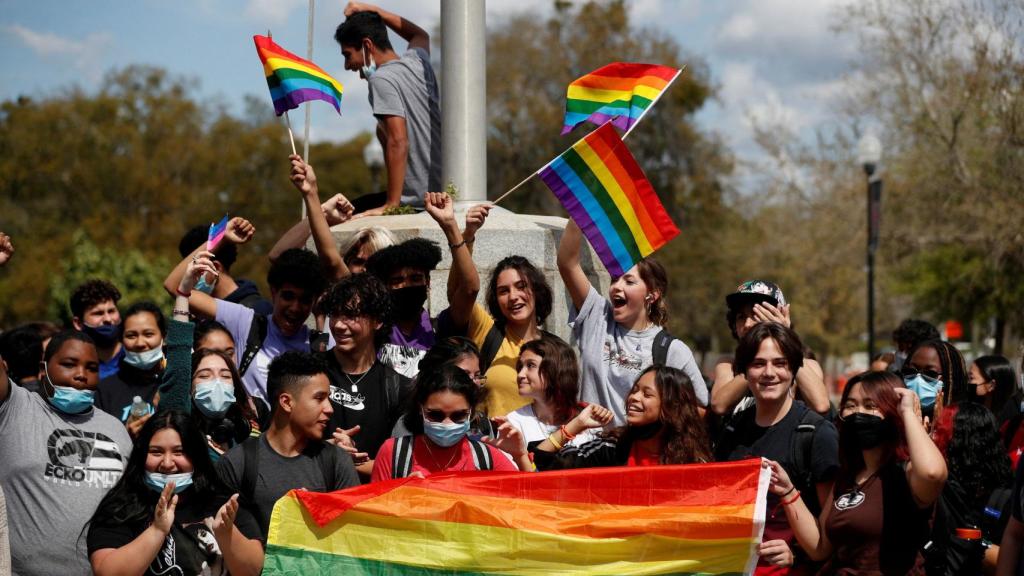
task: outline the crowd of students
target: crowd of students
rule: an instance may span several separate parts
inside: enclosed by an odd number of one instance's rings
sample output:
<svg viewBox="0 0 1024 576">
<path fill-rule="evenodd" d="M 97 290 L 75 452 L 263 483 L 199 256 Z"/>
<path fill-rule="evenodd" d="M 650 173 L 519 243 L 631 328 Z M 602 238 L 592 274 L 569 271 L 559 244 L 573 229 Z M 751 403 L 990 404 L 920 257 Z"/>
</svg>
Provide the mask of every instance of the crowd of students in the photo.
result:
<svg viewBox="0 0 1024 576">
<path fill-rule="evenodd" d="M 321 205 L 312 167 L 292 156 L 292 180 L 308 206 L 309 218 L 285 234 L 272 251 L 265 300 L 252 282 L 230 275 L 238 250 L 254 237 L 255 225 L 238 216 L 230 221 L 222 243 L 209 252 L 200 227 L 186 234 L 164 284 L 174 303 L 139 302 L 122 309 L 119 289 L 101 278 L 79 286 L 70 297 L 71 329 L 35 322 L 0 333 L 0 496 L 1 574 L 7 561 L 13 574 L 259 574 L 273 506 L 290 489 L 333 491 L 367 482 L 456 471 L 489 470 L 523 474 L 570 468 L 689 464 L 763 457 L 772 475 L 757 574 L 982 574 L 1015 574 L 1024 542 L 1022 479 L 1012 473 L 1024 442 L 1020 383 L 1010 362 L 998 356 L 978 356 L 971 365 L 926 322 L 906 321 L 894 335 L 899 349 L 847 383 L 838 404 L 831 404 L 821 368 L 793 328 L 789 305 L 778 285 L 762 280 L 747 281 L 725 297 L 726 318 L 736 339 L 735 355 L 717 365 L 708 385 L 687 344 L 667 332 L 669 278 L 655 258 L 644 259 L 600 293 L 580 268 L 581 232 L 570 220 L 557 250 L 562 285 L 551 286 L 535 263 L 514 254 L 502 259 L 484 282 L 473 259 L 473 243 L 488 217 L 489 205 L 473 206 L 460 226 L 450 196 L 428 192 L 424 207 L 446 236 L 446 247 L 419 237 L 399 243 L 385 228 L 367 227 L 338 250 L 329 228 L 352 217 L 353 205 L 338 195 Z M 443 247 L 452 253 L 446 309 L 433 318 L 424 306 Z M 552 308 L 554 289 L 569 294 L 573 345 L 542 329 Z M 13 254 L 13 241 L 0 233 L 0 264 Z M 316 252 L 300 247 L 311 234 Z"/>
</svg>

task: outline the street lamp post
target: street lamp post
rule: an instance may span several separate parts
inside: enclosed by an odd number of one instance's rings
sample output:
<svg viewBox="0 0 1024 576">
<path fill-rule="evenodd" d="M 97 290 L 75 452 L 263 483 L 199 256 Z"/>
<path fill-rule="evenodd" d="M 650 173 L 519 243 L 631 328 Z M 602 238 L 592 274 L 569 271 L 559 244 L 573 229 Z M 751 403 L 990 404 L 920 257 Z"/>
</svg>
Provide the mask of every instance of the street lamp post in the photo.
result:
<svg viewBox="0 0 1024 576">
<path fill-rule="evenodd" d="M 880 209 L 882 186 L 882 179 L 877 169 L 882 153 L 882 145 L 878 138 L 867 132 L 858 143 L 858 162 L 863 168 L 868 180 L 867 193 L 867 247 L 866 251 L 867 263 L 867 304 L 868 358 L 869 362 L 875 356 L 874 307 L 874 257 L 878 246 L 880 217 Z"/>
<path fill-rule="evenodd" d="M 370 193 L 376 193 L 381 190 L 378 184 L 379 176 L 385 160 L 383 149 L 379 141 L 376 137 L 371 136 L 370 142 L 364 147 L 363 154 L 365 163 L 370 171 L 371 179 Z"/>
</svg>

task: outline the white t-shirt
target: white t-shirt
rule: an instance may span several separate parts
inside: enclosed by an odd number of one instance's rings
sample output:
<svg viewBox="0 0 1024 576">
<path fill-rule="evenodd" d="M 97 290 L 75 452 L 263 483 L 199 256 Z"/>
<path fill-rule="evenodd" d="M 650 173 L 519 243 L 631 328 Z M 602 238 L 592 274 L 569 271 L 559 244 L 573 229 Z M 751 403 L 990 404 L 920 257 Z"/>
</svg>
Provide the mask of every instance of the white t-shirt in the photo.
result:
<svg viewBox="0 0 1024 576">
<path fill-rule="evenodd" d="M 559 429 L 559 426 L 546 424 L 539 420 L 534 411 L 532 404 L 529 404 L 507 414 L 506 418 L 512 424 L 523 434 L 526 443 L 542 441 Z M 596 438 L 596 434 L 600 429 L 595 430 L 591 429 L 579 434 L 572 440 L 564 445 L 579 445 Z"/>
</svg>

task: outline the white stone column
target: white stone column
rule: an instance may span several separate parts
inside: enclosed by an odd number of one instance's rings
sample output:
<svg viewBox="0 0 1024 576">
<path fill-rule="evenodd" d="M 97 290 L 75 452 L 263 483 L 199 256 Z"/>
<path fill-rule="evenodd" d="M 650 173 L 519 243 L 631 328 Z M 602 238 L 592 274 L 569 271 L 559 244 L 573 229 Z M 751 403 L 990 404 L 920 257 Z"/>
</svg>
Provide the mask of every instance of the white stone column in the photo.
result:
<svg viewBox="0 0 1024 576">
<path fill-rule="evenodd" d="M 486 33 L 485 0 L 441 0 L 442 70 L 441 89 L 442 125 L 442 183 L 454 182 L 459 191 L 459 204 L 487 201 L 486 116 Z"/>
</svg>

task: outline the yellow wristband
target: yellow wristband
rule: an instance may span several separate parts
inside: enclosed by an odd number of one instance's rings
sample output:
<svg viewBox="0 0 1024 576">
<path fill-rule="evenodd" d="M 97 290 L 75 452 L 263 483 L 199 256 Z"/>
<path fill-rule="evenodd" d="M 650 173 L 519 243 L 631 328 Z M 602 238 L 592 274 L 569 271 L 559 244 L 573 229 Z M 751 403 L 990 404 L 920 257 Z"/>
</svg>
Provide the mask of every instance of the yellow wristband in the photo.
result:
<svg viewBox="0 0 1024 576">
<path fill-rule="evenodd" d="M 556 437 L 557 432 L 548 435 L 548 439 L 559 451 L 563 445 Z"/>
</svg>

